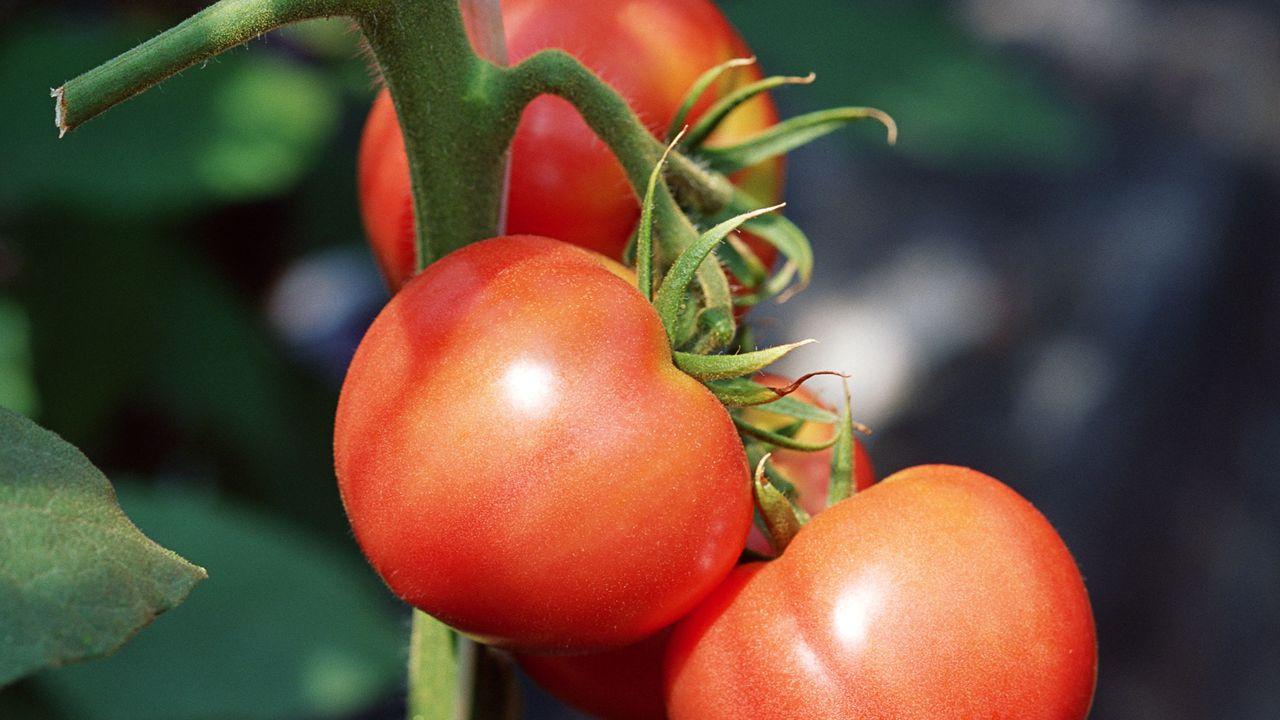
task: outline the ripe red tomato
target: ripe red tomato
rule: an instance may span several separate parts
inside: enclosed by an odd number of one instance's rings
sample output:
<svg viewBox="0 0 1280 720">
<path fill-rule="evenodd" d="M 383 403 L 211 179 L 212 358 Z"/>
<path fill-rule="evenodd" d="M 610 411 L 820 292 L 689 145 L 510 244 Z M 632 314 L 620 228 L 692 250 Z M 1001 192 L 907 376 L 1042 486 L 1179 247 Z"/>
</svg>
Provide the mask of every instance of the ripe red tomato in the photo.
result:
<svg viewBox="0 0 1280 720">
<path fill-rule="evenodd" d="M 1096 638 L 1087 594 L 1073 559 L 1052 527 L 1030 504 L 1005 485 L 976 471 L 950 466 L 925 466 L 905 470 L 826 510 L 803 529 L 778 560 L 741 566 L 673 632 L 666 661 L 665 680 L 669 714 L 673 720 L 793 720 L 816 718 L 838 720 L 974 718 L 1020 720 L 1081 720 L 1089 710 L 1096 676 Z"/>
<path fill-rule="evenodd" d="M 483 642 L 524 650 L 587 650 L 621 646 L 648 636 L 684 615 L 725 576 L 742 550 L 753 508 L 744 451 L 728 413 L 705 387 L 675 367 L 658 315 L 638 292 L 583 250 L 544 237 L 510 236 L 472 244 L 439 260 L 395 296 L 371 326 L 352 361 L 340 396 L 335 427 L 335 465 L 343 501 L 358 543 L 392 590 L 406 601 Z"/>
<path fill-rule="evenodd" d="M 771 464 L 795 488 L 799 505 L 812 516 L 825 509 L 830 481 L 830 468 L 833 452 L 831 448 L 815 452 L 807 452 L 780 448 L 772 451 Z M 855 438 L 853 449 L 854 457 L 853 474 L 854 488 L 860 492 L 875 483 L 875 471 L 870 457 L 864 445 Z M 794 421 L 789 418 L 768 413 L 760 408 L 751 408 L 744 412 L 744 419 L 767 429 L 777 429 Z M 833 426 L 810 422 L 804 424 L 796 434 L 797 439 L 808 442 L 826 442 L 837 431 Z M 746 547 L 759 555 L 772 556 L 773 551 L 763 534 L 753 526 Z M 802 386 L 792 393 L 791 397 L 828 409 L 833 410 Z M 761 374 L 755 378 L 756 382 L 773 387 L 786 387 L 792 380 L 768 374 Z"/>
<path fill-rule="evenodd" d="M 551 694 L 579 710 L 602 720 L 665 720 L 666 716 L 663 688 L 662 664 L 670 631 L 665 630 L 641 642 L 605 652 L 584 655 L 556 656 L 517 654 L 516 658 L 522 668 L 530 677 Z"/>
<path fill-rule="evenodd" d="M 702 72 L 726 60 L 752 53 L 710 0 L 593 0 L 584 3 L 559 0 L 503 0 L 502 9 L 509 55 L 513 63 L 548 47 L 565 49 L 602 77 L 624 96 L 655 137 L 663 136 L 690 86 Z M 551 236 L 618 259 L 637 221 L 639 209 L 620 165 L 567 101 L 546 95 L 527 106 L 512 145 L 508 232 Z M 359 195 L 366 231 L 380 266 L 394 291 L 414 272 L 414 223 L 408 165 L 393 105 L 385 88 L 376 98 L 362 138 L 359 163 Z M 734 111 L 707 142 L 722 146 L 748 137 L 778 122 L 773 102 L 762 94 Z M 762 203 L 775 201 L 781 191 L 783 164 L 780 158 L 734 175 L 734 180 Z M 731 71 L 703 97 L 689 117 L 694 122 L 718 97 L 761 77 L 755 66 Z M 751 246 L 768 266 L 777 257 L 772 247 L 756 241 Z"/>
</svg>

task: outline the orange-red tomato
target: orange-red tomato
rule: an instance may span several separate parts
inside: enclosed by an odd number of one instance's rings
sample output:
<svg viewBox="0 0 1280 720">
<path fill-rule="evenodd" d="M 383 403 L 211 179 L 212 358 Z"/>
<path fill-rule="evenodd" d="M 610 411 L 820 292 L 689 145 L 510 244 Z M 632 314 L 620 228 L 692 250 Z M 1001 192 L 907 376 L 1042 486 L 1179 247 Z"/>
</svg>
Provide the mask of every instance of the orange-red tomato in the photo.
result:
<svg viewBox="0 0 1280 720">
<path fill-rule="evenodd" d="M 809 720 L 938 720 L 942 718 L 978 718 L 1002 720 L 1081 720 L 1090 708 L 1096 673 L 1096 638 L 1088 597 L 1072 557 L 1053 528 L 1027 501 L 998 481 L 972 470 L 941 465 L 909 468 L 826 510 L 805 527 L 776 561 L 743 565 L 672 633 L 665 669 L 667 708 L 672 720 Z"/>
<path fill-rule="evenodd" d="M 834 451 L 830 448 L 815 453 L 779 448 L 772 451 L 771 464 L 795 488 L 798 504 L 812 516 L 825 509 L 830 481 L 830 466 Z M 869 454 L 863 444 L 855 438 L 853 449 L 853 483 L 856 490 L 861 491 L 875 484 L 875 471 Z M 769 413 L 760 408 L 751 408 L 744 412 L 744 419 L 767 429 L 776 429 L 795 421 L 789 418 Z M 837 431 L 833 426 L 809 422 L 802 425 L 796 435 L 797 439 L 807 442 L 826 442 Z M 759 555 L 770 556 L 774 554 L 768 542 L 758 528 L 753 527 L 747 541 L 747 548 Z M 792 380 L 769 374 L 761 374 L 754 379 L 761 384 L 777 388 L 788 386 Z M 833 410 L 802 386 L 792 393 L 791 397 L 828 409 Z"/>
<path fill-rule="evenodd" d="M 343 501 L 358 543 L 391 589 L 406 601 L 485 643 L 533 651 L 604 649 L 636 642 L 680 618 L 719 583 L 739 556 L 752 517 L 749 474 L 742 445 L 727 412 L 705 387 L 675 367 L 658 315 L 644 297 L 582 249 L 544 238 L 515 235 L 472 244 L 439 260 L 395 296 L 371 326 L 352 361 L 340 396 L 335 427 L 335 465 Z"/>
<path fill-rule="evenodd" d="M 510 60 L 515 63 L 543 49 L 562 47 L 616 88 L 657 138 L 664 134 L 690 86 L 702 72 L 726 60 L 752 54 L 725 18 L 710 0 L 592 0 L 586 3 L 557 0 L 502 0 L 502 11 Z M 618 259 L 640 214 L 621 166 L 566 100 L 548 96 L 536 99 L 525 110 L 512 145 L 508 232 L 552 236 Z M 414 222 L 408 165 L 393 104 L 385 88 L 375 99 L 360 146 L 359 191 L 362 215 L 375 256 L 393 291 L 414 274 Z M 778 122 L 773 102 L 762 94 L 734 111 L 708 140 L 709 146 L 728 144 L 748 137 Z M 783 165 L 780 158 L 736 174 L 733 179 L 760 202 L 774 202 L 781 192 Z M 689 118 L 693 122 L 719 97 L 761 76 L 755 66 L 730 71 L 695 107 Z M 751 246 L 768 266 L 776 256 L 772 247 L 754 241 Z"/>
<path fill-rule="evenodd" d="M 556 656 L 518 654 L 516 659 L 527 674 L 548 692 L 570 705 L 601 720 L 666 720 L 662 668 L 669 629 L 638 643 L 609 651 L 584 655 Z"/>
</svg>

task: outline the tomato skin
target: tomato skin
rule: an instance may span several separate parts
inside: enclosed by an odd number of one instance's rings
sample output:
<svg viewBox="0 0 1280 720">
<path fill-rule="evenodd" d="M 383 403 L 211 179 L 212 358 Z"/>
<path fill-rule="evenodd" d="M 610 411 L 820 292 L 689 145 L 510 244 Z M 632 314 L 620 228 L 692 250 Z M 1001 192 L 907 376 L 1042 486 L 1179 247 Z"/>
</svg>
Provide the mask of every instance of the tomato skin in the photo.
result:
<svg viewBox="0 0 1280 720">
<path fill-rule="evenodd" d="M 717 585 L 740 554 L 751 519 L 751 496 L 744 452 L 729 415 L 707 389 L 672 365 L 664 332 L 656 313 L 638 292 L 580 249 L 546 238 L 516 236 L 481 241 L 440 259 L 394 297 L 370 327 L 352 362 L 339 399 L 335 428 L 335 465 L 341 495 L 358 543 L 392 591 L 410 603 L 483 642 L 518 650 L 585 651 L 634 643 L 678 619 Z"/>
<path fill-rule="evenodd" d="M 510 59 L 513 64 L 545 48 L 564 48 L 617 89 L 656 137 L 662 137 L 689 87 L 702 72 L 726 60 L 752 55 L 740 37 L 710 0 L 593 0 L 587 3 L 558 0 L 502 0 L 502 10 Z M 509 233 L 546 235 L 619 259 L 639 216 L 638 205 L 619 163 L 567 101 L 546 95 L 527 106 L 513 141 L 507 229 Z M 366 232 L 379 264 L 393 291 L 414 274 L 414 224 L 408 164 L 394 108 L 385 88 L 376 97 L 361 141 L 358 186 Z M 736 109 L 708 140 L 709 145 L 724 145 L 749 137 L 778 122 L 773 102 L 763 94 Z M 735 174 L 733 179 L 762 204 L 775 201 L 782 191 L 783 160 L 777 159 Z M 755 66 L 731 71 L 695 107 L 689 118 L 693 122 L 720 96 L 761 76 Z M 768 266 L 777 256 L 772 247 L 755 240 L 751 246 Z"/>
<path fill-rule="evenodd" d="M 741 566 L 674 631 L 666 659 L 665 680 L 669 714 L 673 720 L 714 720 L 749 717 L 765 720 L 824 718 L 835 720 L 935 720 L 939 718 L 987 718 L 1016 720 L 1079 720 L 1088 714 L 1096 676 L 1096 637 L 1088 597 L 1074 561 L 1051 525 L 1026 501 L 1000 482 L 970 469 L 937 465 L 907 469 L 825 511 L 804 528 L 778 560 Z"/>
<path fill-rule="evenodd" d="M 779 448 L 772 451 L 771 464 L 796 489 L 798 505 L 811 515 L 816 515 L 826 508 L 830 479 L 830 471 L 833 449 L 809 452 Z M 866 490 L 876 482 L 875 470 L 870 456 L 864 444 L 854 437 L 853 485 L 856 491 Z M 777 429 L 794 421 L 789 418 L 768 413 L 758 408 L 749 408 L 744 413 L 744 419 L 767 429 Z M 809 442 L 823 442 L 829 440 L 836 431 L 836 427 L 807 421 L 796 434 L 797 439 Z M 745 547 L 758 555 L 772 557 L 774 552 L 763 534 L 753 525 Z M 835 411 L 803 386 L 791 393 L 790 397 L 830 410 Z M 760 374 L 754 378 L 756 382 L 772 387 L 779 388 L 789 386 L 793 380 L 769 374 Z"/>
<path fill-rule="evenodd" d="M 556 656 L 517 654 L 516 659 L 524 671 L 536 682 L 551 694 L 580 711 L 604 720 L 666 720 L 663 686 L 662 665 L 670 632 L 669 628 L 640 642 L 610 651 L 585 655 Z"/>
</svg>

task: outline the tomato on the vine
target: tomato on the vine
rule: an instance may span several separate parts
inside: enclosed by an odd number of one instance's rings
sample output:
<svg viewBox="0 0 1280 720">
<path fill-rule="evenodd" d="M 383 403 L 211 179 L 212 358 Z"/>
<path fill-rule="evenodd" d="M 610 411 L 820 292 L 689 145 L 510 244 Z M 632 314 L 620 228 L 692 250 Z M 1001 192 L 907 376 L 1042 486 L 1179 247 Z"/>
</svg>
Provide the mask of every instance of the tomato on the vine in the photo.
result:
<svg viewBox="0 0 1280 720">
<path fill-rule="evenodd" d="M 663 661 L 670 633 L 669 628 L 638 643 L 605 652 L 582 655 L 540 655 L 516 654 L 516 661 L 531 678 L 551 694 L 575 708 L 603 720 L 665 720 L 666 714 L 663 693 Z"/>
<path fill-rule="evenodd" d="M 393 591 L 415 606 L 485 643 L 525 650 L 587 650 L 621 646 L 644 638 L 683 616 L 727 574 L 742 549 L 751 520 L 752 503 L 744 450 L 727 411 L 704 386 L 672 365 L 669 343 L 657 314 L 641 294 L 584 250 L 546 238 L 511 235 L 467 246 L 434 263 L 393 298 L 369 329 L 351 364 L 339 400 L 335 430 L 335 464 L 343 501 L 360 547 Z"/>
<path fill-rule="evenodd" d="M 584 3 L 559 0 L 502 0 L 502 11 L 510 60 L 515 63 L 545 48 L 563 48 L 613 86 L 626 100 L 655 137 L 662 137 L 689 89 L 701 73 L 729 59 L 745 57 L 752 53 L 710 0 L 593 0 Z M 639 207 L 619 163 L 567 101 L 546 95 L 526 107 L 513 142 L 507 228 L 511 234 L 543 234 L 619 259 L 639 216 Z M 385 88 L 376 97 L 361 142 L 359 164 L 359 196 L 367 234 L 383 273 L 394 290 L 415 273 L 414 220 L 408 164 L 394 107 Z M 740 141 L 778 122 L 776 109 L 767 95 L 758 95 L 731 113 L 706 142 L 710 147 Z M 763 204 L 774 201 L 781 193 L 783 161 L 779 158 L 735 174 L 733 180 Z M 721 96 L 761 77 L 755 66 L 732 69 L 703 96 L 688 117 L 693 123 Z M 772 247 L 757 241 L 749 244 L 767 267 L 777 256 Z"/>
<path fill-rule="evenodd" d="M 815 515 L 826 508 L 830 479 L 830 469 L 833 453 L 831 448 L 812 452 L 778 448 L 771 451 L 771 463 L 774 469 L 794 487 L 797 504 L 810 515 Z M 875 483 L 876 477 L 871 458 L 864 444 L 854 437 L 853 448 L 853 488 L 858 491 L 865 490 Z M 766 412 L 766 406 L 745 409 L 743 416 L 748 422 L 766 429 L 776 429 L 792 422 L 790 418 Z M 818 443 L 830 440 L 836 432 L 836 427 L 816 422 L 805 422 L 795 434 L 795 438 L 802 441 Z M 774 554 L 767 540 L 758 528 L 753 527 L 746 548 L 759 555 L 770 556 Z M 833 410 L 803 386 L 791 393 L 790 397 L 829 410 Z M 785 387 L 792 382 L 788 379 L 768 374 L 760 374 L 755 378 L 756 382 L 775 388 Z"/>
<path fill-rule="evenodd" d="M 1020 720 L 1081 720 L 1090 707 L 1096 672 L 1096 638 L 1090 606 L 1079 571 L 1056 531 L 1026 500 L 1000 482 L 971 469 L 938 465 L 907 469 L 824 511 L 802 529 L 778 560 L 741 566 L 673 632 L 666 661 L 667 708 L 672 720 L 794 720 L 823 717 L 831 720 L 977 718 Z"/>
</svg>

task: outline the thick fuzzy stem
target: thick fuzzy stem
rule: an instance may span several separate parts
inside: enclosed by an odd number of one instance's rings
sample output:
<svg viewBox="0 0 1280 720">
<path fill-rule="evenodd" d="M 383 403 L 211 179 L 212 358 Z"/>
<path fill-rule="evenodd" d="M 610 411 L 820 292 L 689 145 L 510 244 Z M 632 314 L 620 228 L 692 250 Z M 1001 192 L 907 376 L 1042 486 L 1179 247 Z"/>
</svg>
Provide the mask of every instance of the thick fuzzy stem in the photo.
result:
<svg viewBox="0 0 1280 720">
<path fill-rule="evenodd" d="M 284 25 L 304 20 L 332 16 L 352 16 L 362 13 L 374 0 L 221 0 L 152 39 L 69 81 L 51 93 L 55 100 L 55 122 L 61 135 L 74 129 L 106 110 L 186 68 Z"/>
<path fill-rule="evenodd" d="M 611 87 L 570 55 L 560 50 L 546 50 L 533 55 L 507 72 L 509 119 L 513 131 L 521 109 L 537 96 L 545 94 L 557 95 L 572 103 L 587 123 L 620 161 L 638 200 L 643 198 L 650 172 L 664 151 L 664 145 L 651 135 L 623 98 Z M 679 191 L 686 204 L 701 210 L 726 207 L 733 196 L 734 188 L 724 176 L 706 171 L 688 158 L 674 152 L 669 159 L 668 181 Z M 698 236 L 681 211 L 671 191 L 660 187 L 655 196 L 655 223 L 662 246 L 672 257 Z"/>
<path fill-rule="evenodd" d="M 379 5 L 360 19 L 360 25 L 376 57 L 400 118 L 406 151 L 410 159 L 410 173 L 417 221 L 418 265 L 420 269 L 453 250 L 497 233 L 500 224 L 505 172 L 505 155 L 511 136 L 501 102 L 501 68 L 477 56 L 471 46 L 457 2 L 403 0 Z"/>
</svg>

